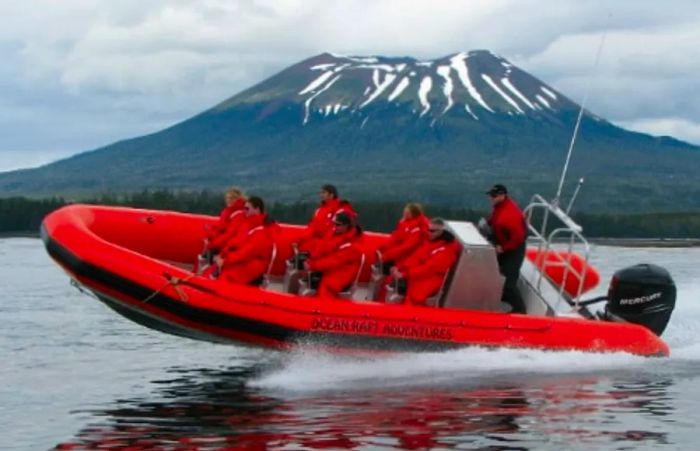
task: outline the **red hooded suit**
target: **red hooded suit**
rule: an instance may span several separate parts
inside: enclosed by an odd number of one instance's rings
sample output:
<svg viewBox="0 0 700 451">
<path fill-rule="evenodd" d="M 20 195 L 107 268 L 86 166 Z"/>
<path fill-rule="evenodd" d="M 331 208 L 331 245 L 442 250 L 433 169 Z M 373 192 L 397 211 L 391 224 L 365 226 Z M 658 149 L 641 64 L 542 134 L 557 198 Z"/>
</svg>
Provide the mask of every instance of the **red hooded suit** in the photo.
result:
<svg viewBox="0 0 700 451">
<path fill-rule="evenodd" d="M 424 305 L 428 297 L 435 295 L 439 290 L 447 273 L 455 263 L 459 254 L 460 246 L 457 242 L 447 242 L 442 240 L 426 241 L 417 251 L 398 268 L 403 274 L 407 282 L 407 291 L 405 299 L 405 304 Z"/>
<path fill-rule="evenodd" d="M 352 206 L 348 201 L 337 199 L 330 199 L 323 201 L 312 217 L 299 241 L 299 249 L 303 251 L 311 251 L 315 246 L 317 241 L 324 239 L 334 229 L 333 219 L 338 212 L 346 212 L 352 219 L 356 219 L 357 215 Z"/>
<path fill-rule="evenodd" d="M 245 237 L 237 247 L 225 255 L 220 278 L 232 283 L 249 284 L 265 274 L 270 263 L 273 245 L 273 240 L 270 229 L 265 223 L 265 214 L 261 214 L 248 217 L 246 222 L 247 230 Z"/>
<path fill-rule="evenodd" d="M 400 220 L 396 228 L 392 233 L 388 242 L 380 247 L 383 261 L 398 264 L 412 255 L 428 237 L 429 220 L 422 214 L 414 218 Z"/>
<path fill-rule="evenodd" d="M 318 242 L 308 263 L 310 271 L 317 271 L 323 274 L 318 291 L 319 296 L 335 297 L 355 280 L 359 270 L 363 253 L 357 245 L 358 233 L 354 227 L 344 234 L 330 234 L 323 240 Z"/>
<path fill-rule="evenodd" d="M 221 213 L 218 221 L 209 232 L 208 239 L 207 249 L 217 252 L 220 252 L 224 247 L 227 241 L 237 233 L 245 221 L 245 213 L 244 209 L 245 203 L 245 199 L 239 197 L 231 206 L 227 206 Z"/>
</svg>

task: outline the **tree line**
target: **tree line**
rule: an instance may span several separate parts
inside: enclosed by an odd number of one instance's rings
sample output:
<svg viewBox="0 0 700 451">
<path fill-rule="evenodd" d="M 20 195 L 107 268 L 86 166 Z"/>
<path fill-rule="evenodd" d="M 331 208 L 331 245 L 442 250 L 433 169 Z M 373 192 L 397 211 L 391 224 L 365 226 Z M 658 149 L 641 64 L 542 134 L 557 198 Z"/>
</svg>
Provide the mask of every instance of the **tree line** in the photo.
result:
<svg viewBox="0 0 700 451">
<path fill-rule="evenodd" d="M 700 212 L 620 214 L 581 212 L 573 215 L 573 219 L 583 227 L 587 237 L 631 238 L 700 238 Z M 217 215 L 223 206 L 222 193 L 207 190 L 195 191 L 146 190 L 128 194 L 105 194 L 80 202 L 95 204 L 124 206 L 149 209 L 170 210 L 192 213 Z M 52 211 L 74 202 L 63 197 L 36 199 L 21 197 L 0 198 L 0 235 L 37 233 L 43 218 Z M 404 205 L 398 202 L 360 201 L 352 203 L 359 215 L 362 226 L 368 230 L 388 232 L 394 228 Z M 317 207 L 317 203 L 297 202 L 293 203 L 273 203 L 267 207 L 269 215 L 279 222 L 303 224 L 307 222 Z M 447 219 L 477 221 L 481 217 L 487 216 L 489 211 L 427 204 L 425 211 L 431 217 L 439 216 Z"/>
</svg>

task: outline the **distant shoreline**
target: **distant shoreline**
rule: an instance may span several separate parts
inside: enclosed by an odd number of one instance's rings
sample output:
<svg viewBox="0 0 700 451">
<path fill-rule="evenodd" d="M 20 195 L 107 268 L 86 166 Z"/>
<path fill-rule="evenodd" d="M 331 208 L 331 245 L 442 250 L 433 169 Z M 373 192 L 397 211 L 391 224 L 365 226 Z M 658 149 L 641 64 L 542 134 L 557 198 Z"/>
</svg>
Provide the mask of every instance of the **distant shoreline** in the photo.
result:
<svg viewBox="0 0 700 451">
<path fill-rule="evenodd" d="M 603 246 L 630 247 L 639 247 L 675 248 L 700 247 L 700 238 L 611 238 L 596 237 L 587 239 L 592 244 Z M 39 232 L 1 232 L 0 238 L 40 238 Z"/>
<path fill-rule="evenodd" d="M 40 236 L 39 232 L 0 232 L 0 238 L 39 238 Z"/>
<path fill-rule="evenodd" d="M 605 246 L 632 247 L 647 247 L 670 248 L 695 247 L 700 247 L 700 239 L 696 238 L 589 238 L 589 242 L 593 244 Z"/>
</svg>

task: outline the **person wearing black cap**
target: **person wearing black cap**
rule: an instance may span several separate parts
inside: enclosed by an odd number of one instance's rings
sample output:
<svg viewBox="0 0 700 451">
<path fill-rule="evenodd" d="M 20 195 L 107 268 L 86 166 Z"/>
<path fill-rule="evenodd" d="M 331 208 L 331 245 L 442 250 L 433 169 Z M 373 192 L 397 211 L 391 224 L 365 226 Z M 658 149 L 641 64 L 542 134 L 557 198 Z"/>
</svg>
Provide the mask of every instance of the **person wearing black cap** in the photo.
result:
<svg viewBox="0 0 700 451">
<path fill-rule="evenodd" d="M 511 305 L 513 313 L 526 313 L 525 305 L 517 286 L 521 268 L 525 255 L 527 228 L 525 217 L 522 211 L 518 206 L 508 195 L 507 188 L 501 184 L 497 184 L 485 193 L 490 196 L 493 208 L 492 213 L 488 221 L 492 231 L 500 272 L 506 278 L 501 301 Z"/>
<path fill-rule="evenodd" d="M 302 251 L 312 251 L 318 240 L 322 240 L 333 228 L 333 219 L 337 213 L 344 212 L 350 216 L 353 220 L 357 220 L 357 214 L 349 201 L 339 199 L 338 189 L 333 185 L 329 184 L 325 184 L 321 188 L 319 195 L 320 199 L 320 205 L 314 213 L 304 232 L 298 239 L 298 249 Z"/>
<path fill-rule="evenodd" d="M 337 298 L 339 293 L 343 291 L 354 282 L 360 267 L 363 252 L 356 244 L 361 235 L 361 229 L 355 225 L 352 216 L 342 211 L 336 214 L 333 219 L 333 233 L 318 242 L 310 258 L 305 264 L 307 271 L 321 273 L 321 279 L 318 288 L 318 295 L 322 297 Z"/>
</svg>

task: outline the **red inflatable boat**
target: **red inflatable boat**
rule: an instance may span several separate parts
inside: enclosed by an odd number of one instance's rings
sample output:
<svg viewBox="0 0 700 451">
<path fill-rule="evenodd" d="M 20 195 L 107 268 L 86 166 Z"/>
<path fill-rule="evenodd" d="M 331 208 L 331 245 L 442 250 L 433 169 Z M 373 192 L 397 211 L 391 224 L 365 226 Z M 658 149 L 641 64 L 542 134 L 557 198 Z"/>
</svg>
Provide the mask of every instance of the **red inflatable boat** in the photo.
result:
<svg viewBox="0 0 700 451">
<path fill-rule="evenodd" d="M 675 295 L 674 282 L 653 270 L 658 267 L 632 268 L 613 279 L 614 289 L 622 293 L 609 300 L 605 313 L 594 314 L 587 309 L 591 301 L 581 301 L 580 296 L 597 283 L 597 275 L 586 259 L 573 252 L 551 250 L 545 238 L 529 251 L 519 284 L 528 307 L 528 315 L 502 313 L 500 301 L 502 279 L 497 269 L 493 247 L 468 222 L 447 222 L 465 249 L 431 308 L 374 302 L 370 297 L 376 285 L 371 269 L 375 248 L 388 238 L 384 234 L 366 233 L 363 242 L 366 257 L 363 271 L 348 300 L 339 300 L 300 296 L 288 288 L 290 247 L 302 229 L 298 226 L 281 224 L 275 239 L 276 252 L 264 287 L 233 285 L 193 274 L 192 265 L 201 249 L 206 225 L 214 223 L 216 218 L 182 213 L 87 205 L 71 205 L 49 214 L 42 223 L 42 237 L 49 254 L 78 283 L 119 314 L 149 328 L 189 338 L 217 342 L 250 344 L 280 349 L 306 345 L 342 352 L 386 351 L 438 351 L 470 346 L 525 348 L 595 352 L 625 352 L 647 356 L 668 356 L 670 348 L 656 335 L 665 327 Z M 647 285 L 650 269 L 657 278 Z M 573 235 L 579 235 L 572 222 L 568 227 Z M 663 311 L 661 320 L 649 311 Z M 543 235 L 531 228 L 535 237 Z"/>
</svg>

